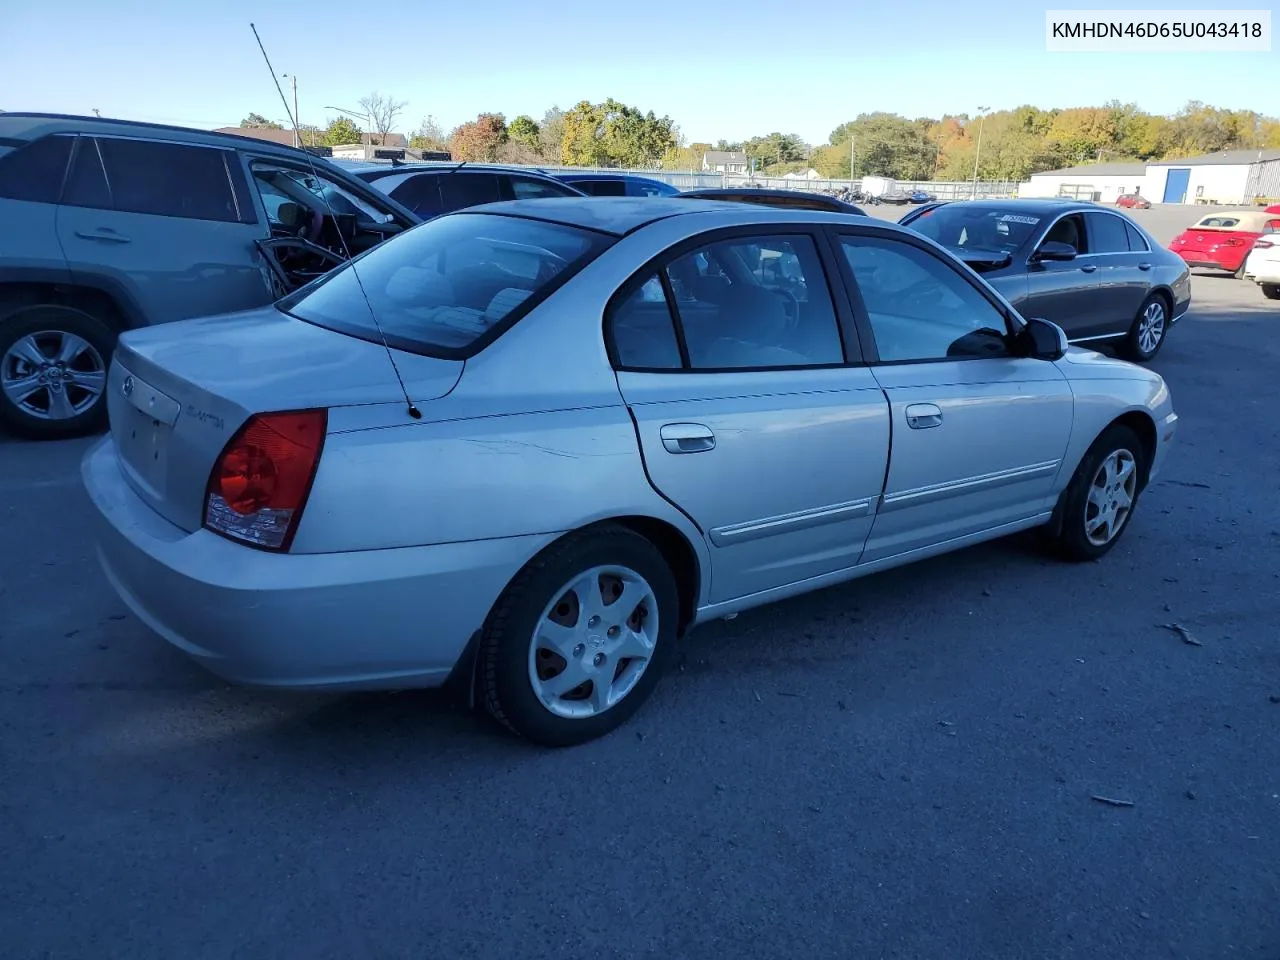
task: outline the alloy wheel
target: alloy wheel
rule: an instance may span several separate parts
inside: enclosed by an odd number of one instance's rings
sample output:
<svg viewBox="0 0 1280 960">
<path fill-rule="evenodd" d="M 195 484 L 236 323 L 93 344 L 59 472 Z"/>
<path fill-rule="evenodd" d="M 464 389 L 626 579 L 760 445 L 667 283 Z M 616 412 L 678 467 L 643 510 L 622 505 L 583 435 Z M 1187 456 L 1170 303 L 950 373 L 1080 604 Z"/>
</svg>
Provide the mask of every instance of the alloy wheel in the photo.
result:
<svg viewBox="0 0 1280 960">
<path fill-rule="evenodd" d="M 1085 504 L 1084 526 L 1086 537 L 1091 544 L 1101 547 L 1111 543 L 1123 528 L 1130 515 L 1137 492 L 1138 471 L 1134 455 L 1127 448 L 1114 451 L 1103 460 L 1093 478 Z"/>
<path fill-rule="evenodd" d="M 51 330 L 31 333 L 15 341 L 0 359 L 0 389 L 7 399 L 27 415 L 40 420 L 67 420 L 85 412 L 99 401 L 106 386 L 106 365 L 100 353 L 86 340 L 70 332 Z"/>
<path fill-rule="evenodd" d="M 529 647 L 528 670 L 530 683 L 540 703 L 553 714 L 573 720 L 599 715 L 617 704 L 632 691 L 652 661 L 659 633 L 659 606 L 652 586 L 639 574 L 624 566 L 599 566 L 583 572 L 561 588 L 541 614 Z"/>
<path fill-rule="evenodd" d="M 1143 354 L 1150 355 L 1159 347 L 1165 333 L 1166 315 L 1164 304 L 1158 300 L 1152 300 L 1144 309 L 1139 322 L 1137 334 L 1138 345 Z"/>
</svg>

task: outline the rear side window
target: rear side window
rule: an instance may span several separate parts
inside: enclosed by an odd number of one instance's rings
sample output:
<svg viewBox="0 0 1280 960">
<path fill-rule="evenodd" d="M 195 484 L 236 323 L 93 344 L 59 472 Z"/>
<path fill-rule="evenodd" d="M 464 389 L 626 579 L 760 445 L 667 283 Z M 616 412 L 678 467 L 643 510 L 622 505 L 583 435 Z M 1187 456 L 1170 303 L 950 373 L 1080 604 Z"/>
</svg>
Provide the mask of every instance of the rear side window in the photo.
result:
<svg viewBox="0 0 1280 960">
<path fill-rule="evenodd" d="M 1130 248 L 1124 222 L 1119 217 L 1108 214 L 1095 213 L 1087 215 L 1087 225 L 1089 253 L 1102 254 L 1128 252 Z"/>
<path fill-rule="evenodd" d="M 627 182 L 627 193 L 631 196 L 647 197 L 658 196 L 666 197 L 675 195 L 680 192 L 674 187 L 663 183 L 636 179 Z"/>
<path fill-rule="evenodd" d="M 339 268 L 317 282 L 280 301 L 279 308 L 300 319 L 371 342 L 380 342 L 378 325 L 392 347 L 429 356 L 465 359 L 534 307 L 609 246 L 609 237 L 565 225 L 483 214 L 461 213 L 439 217 L 381 244 L 355 262 Z"/>
<path fill-rule="evenodd" d="M 96 139 L 81 136 L 76 143 L 73 158 L 61 200 L 64 204 L 101 209 L 112 209 L 112 201 Z"/>
<path fill-rule="evenodd" d="M 652 370 L 681 369 L 682 358 L 671 308 L 658 275 L 650 276 L 627 297 L 615 306 L 610 313 L 608 329 L 618 366 L 626 369 Z"/>
<path fill-rule="evenodd" d="M 1125 226 L 1130 251 L 1137 252 L 1146 252 L 1150 249 L 1148 243 L 1136 227 L 1126 221 Z"/>
<path fill-rule="evenodd" d="M 502 199 L 499 181 L 497 174 L 479 172 L 471 173 L 460 171 L 456 173 L 443 175 L 440 182 L 442 206 L 442 211 L 447 213 L 478 205 L 500 201 Z"/>
<path fill-rule="evenodd" d="M 54 135 L 41 138 L 20 147 L 0 157 L 0 197 L 15 200 L 46 203 L 57 203 L 66 172 L 74 138 L 63 135 Z"/>
</svg>

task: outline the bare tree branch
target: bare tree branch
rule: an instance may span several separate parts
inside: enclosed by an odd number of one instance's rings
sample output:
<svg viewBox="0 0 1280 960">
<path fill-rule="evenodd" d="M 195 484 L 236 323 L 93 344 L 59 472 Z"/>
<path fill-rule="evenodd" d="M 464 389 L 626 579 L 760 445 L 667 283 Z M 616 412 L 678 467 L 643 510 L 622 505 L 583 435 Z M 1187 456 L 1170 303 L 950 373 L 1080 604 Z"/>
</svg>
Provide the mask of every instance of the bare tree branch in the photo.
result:
<svg viewBox="0 0 1280 960">
<path fill-rule="evenodd" d="M 376 91 L 359 100 L 359 105 L 369 118 L 372 127 L 371 134 L 376 135 L 379 145 L 384 145 L 397 119 L 408 102 L 397 101 L 390 97 L 385 97 Z"/>
</svg>

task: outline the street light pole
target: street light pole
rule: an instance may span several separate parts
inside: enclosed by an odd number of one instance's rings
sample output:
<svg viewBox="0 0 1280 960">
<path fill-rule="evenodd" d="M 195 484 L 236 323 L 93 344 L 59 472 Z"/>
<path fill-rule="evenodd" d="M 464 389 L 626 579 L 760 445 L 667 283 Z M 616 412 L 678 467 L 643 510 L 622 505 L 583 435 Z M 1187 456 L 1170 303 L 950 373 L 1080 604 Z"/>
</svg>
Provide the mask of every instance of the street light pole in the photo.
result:
<svg viewBox="0 0 1280 960">
<path fill-rule="evenodd" d="M 293 111 L 294 145 L 296 148 L 301 146 L 299 133 L 300 125 L 298 110 L 297 79 L 295 75 L 285 73 L 281 76 L 291 81 L 293 104 Z"/>
<path fill-rule="evenodd" d="M 976 199 L 978 180 L 979 164 L 983 130 L 985 119 L 985 114 L 990 108 L 987 106 L 979 106 L 980 120 L 979 135 L 976 148 L 973 178 L 972 199 Z"/>
</svg>

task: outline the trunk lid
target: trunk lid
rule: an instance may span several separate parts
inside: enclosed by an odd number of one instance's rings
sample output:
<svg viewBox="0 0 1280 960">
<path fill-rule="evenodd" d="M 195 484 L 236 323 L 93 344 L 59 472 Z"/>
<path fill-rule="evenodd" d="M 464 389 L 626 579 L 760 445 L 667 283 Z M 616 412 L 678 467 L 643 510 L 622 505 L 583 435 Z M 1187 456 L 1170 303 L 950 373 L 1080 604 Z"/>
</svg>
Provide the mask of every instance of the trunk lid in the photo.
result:
<svg viewBox="0 0 1280 960">
<path fill-rule="evenodd" d="M 1222 230 L 1211 228 L 1196 228 L 1185 232 L 1175 239 L 1173 249 L 1180 253 L 1191 252 L 1204 252 L 1234 236 L 1238 236 L 1238 232 Z"/>
<path fill-rule="evenodd" d="M 235 314 L 159 325 L 130 332 L 122 336 L 109 372 L 107 394 L 111 431 L 122 471 L 133 489 L 156 511 L 183 530 L 193 531 L 201 527 L 208 478 L 223 448 L 250 415 L 264 412 L 359 405 L 405 403 L 384 347 L 305 323 L 269 307 Z M 463 363 L 395 352 L 396 361 L 412 399 L 423 403 L 451 392 L 461 374 Z"/>
</svg>

